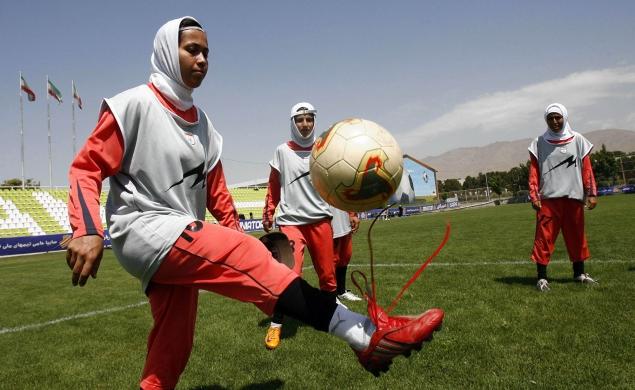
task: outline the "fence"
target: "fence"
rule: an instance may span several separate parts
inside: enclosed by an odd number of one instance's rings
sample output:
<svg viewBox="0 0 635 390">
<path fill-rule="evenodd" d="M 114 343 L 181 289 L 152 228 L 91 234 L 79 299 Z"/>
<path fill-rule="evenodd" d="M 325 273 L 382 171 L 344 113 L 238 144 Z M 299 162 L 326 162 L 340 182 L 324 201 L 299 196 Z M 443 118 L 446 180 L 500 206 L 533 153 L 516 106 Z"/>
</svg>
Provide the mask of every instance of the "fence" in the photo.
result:
<svg viewBox="0 0 635 390">
<path fill-rule="evenodd" d="M 445 192 L 438 195 L 441 200 L 448 199 L 457 199 L 461 202 L 471 203 L 476 202 L 480 202 L 492 200 L 512 198 L 522 193 L 527 193 L 527 191 L 518 191 L 516 194 L 504 188 L 500 195 L 493 192 L 491 188 L 479 188 L 475 189 L 471 189 Z"/>
</svg>

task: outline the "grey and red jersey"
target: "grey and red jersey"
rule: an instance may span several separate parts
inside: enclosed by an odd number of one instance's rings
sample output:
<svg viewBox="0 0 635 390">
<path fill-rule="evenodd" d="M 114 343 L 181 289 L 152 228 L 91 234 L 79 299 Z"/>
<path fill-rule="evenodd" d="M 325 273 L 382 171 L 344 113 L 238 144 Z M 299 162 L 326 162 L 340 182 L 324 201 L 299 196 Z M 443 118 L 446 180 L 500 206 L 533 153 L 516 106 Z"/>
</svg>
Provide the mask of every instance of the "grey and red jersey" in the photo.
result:
<svg viewBox="0 0 635 390">
<path fill-rule="evenodd" d="M 309 159 L 312 147 L 301 147 L 291 141 L 278 146 L 270 163 L 271 168 L 279 172 L 280 190 L 280 199 L 276 216 L 276 224 L 281 225 L 302 225 L 312 223 L 323 219 L 332 217 L 328 204 L 322 199 L 313 186 L 309 172 Z"/>
<path fill-rule="evenodd" d="M 349 212 L 342 210 L 336 208 L 330 205 L 330 209 L 333 216 L 331 223 L 333 231 L 333 238 L 337 238 L 345 236 L 350 233 L 351 233 L 352 229 L 350 220 L 350 216 Z"/>
<path fill-rule="evenodd" d="M 130 273 L 140 279 L 144 290 L 164 257 L 187 225 L 196 220 L 204 220 L 207 195 L 207 175 L 219 161 L 222 145 L 222 138 L 215 130 L 206 114 L 199 109 L 197 122 L 188 122 L 165 107 L 146 84 L 123 92 L 103 102 L 102 111 L 109 109 L 115 118 L 123 138 L 124 152 L 119 171 L 110 178 L 110 190 L 106 207 L 107 221 L 114 251 L 122 266 Z"/>
<path fill-rule="evenodd" d="M 533 140 L 528 149 L 532 156 L 536 158 L 539 170 L 539 194 L 541 199 L 548 199 L 565 197 L 583 201 L 585 194 L 582 171 L 583 160 L 591 151 L 593 146 L 585 137 L 578 133 L 572 131 L 573 137 L 567 142 L 549 142 L 544 136 L 540 136 Z"/>
</svg>

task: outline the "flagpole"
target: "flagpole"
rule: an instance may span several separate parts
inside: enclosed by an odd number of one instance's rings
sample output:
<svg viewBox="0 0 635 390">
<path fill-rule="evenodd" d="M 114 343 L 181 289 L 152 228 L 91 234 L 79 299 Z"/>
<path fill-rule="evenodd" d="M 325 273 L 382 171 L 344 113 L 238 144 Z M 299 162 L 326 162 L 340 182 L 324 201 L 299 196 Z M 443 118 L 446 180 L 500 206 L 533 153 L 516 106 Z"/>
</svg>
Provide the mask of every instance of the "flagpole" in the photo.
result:
<svg viewBox="0 0 635 390">
<path fill-rule="evenodd" d="M 24 133 L 23 129 L 24 125 L 23 112 L 22 84 L 22 74 L 20 70 L 19 75 L 20 78 L 19 83 L 19 94 L 20 116 L 20 129 L 21 151 L 21 171 L 22 189 L 26 188 L 25 187 L 25 179 L 24 158 L 24 137 L 23 133 Z"/>
<path fill-rule="evenodd" d="M 73 154 L 72 153 L 73 159 L 74 159 L 76 152 L 76 134 L 75 113 L 75 97 L 74 99 L 75 91 L 74 80 L 72 80 L 72 87 L 71 96 L 72 103 L 71 101 L 72 107 L 72 144 L 73 150 L 72 148 Z"/>
<path fill-rule="evenodd" d="M 47 107 L 48 141 L 49 164 L 49 188 L 52 189 L 52 157 L 51 134 L 51 125 L 50 127 L 51 121 L 50 115 L 49 88 L 49 79 L 47 74 L 46 77 L 47 84 L 46 82 L 47 100 Z"/>
</svg>

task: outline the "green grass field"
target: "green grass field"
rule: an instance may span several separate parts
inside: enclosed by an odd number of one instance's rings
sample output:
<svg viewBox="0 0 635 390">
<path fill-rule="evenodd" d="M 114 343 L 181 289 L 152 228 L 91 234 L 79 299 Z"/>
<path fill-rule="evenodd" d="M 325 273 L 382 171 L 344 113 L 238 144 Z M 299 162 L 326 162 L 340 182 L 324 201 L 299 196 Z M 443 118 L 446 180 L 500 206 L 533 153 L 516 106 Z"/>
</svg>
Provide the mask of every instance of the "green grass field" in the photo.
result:
<svg viewBox="0 0 635 390">
<path fill-rule="evenodd" d="M 179 384 L 179 389 L 377 388 L 386 389 L 425 388 L 446 389 L 469 388 L 635 388 L 635 195 L 617 195 L 600 199 L 598 208 L 586 214 L 589 243 L 592 255 L 586 271 L 601 282 L 596 286 L 575 285 L 561 238 L 549 269 L 552 291 L 541 294 L 534 289 L 535 266 L 528 259 L 533 239 L 534 217 L 529 205 L 510 205 L 424 215 L 378 222 L 372 232 L 380 303 L 387 306 L 403 284 L 443 238 L 445 221 L 451 222 L 452 232 L 446 247 L 405 295 L 394 313 L 415 313 L 437 305 L 447 311 L 444 327 L 430 344 L 409 359 L 397 358 L 389 372 L 376 379 L 360 367 L 349 347 L 339 340 L 294 322 L 286 324 L 280 349 L 267 351 L 262 344 L 268 319 L 254 307 L 207 293 L 201 293 L 195 346 L 187 368 Z M 83 288 L 71 287 L 70 274 L 61 253 L 0 259 L 0 388 L 91 389 L 137 389 L 145 353 L 145 340 L 152 320 L 138 282 L 124 272 L 110 251 L 106 251 L 98 277 Z M 368 249 L 365 236 L 370 223 L 364 222 L 354 241 L 354 256 L 350 269 L 368 270 Z M 315 272 L 308 268 L 304 277 L 316 285 Z M 364 304 L 350 304 L 351 309 L 365 311 Z"/>
</svg>

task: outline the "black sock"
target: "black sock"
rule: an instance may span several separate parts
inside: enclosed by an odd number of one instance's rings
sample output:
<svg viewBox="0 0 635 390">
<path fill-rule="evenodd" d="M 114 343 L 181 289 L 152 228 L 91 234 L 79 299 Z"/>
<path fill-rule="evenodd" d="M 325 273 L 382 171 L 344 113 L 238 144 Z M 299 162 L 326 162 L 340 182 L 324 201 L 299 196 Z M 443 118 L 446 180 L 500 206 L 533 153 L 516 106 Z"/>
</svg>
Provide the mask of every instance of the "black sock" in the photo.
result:
<svg viewBox="0 0 635 390">
<path fill-rule="evenodd" d="M 538 279 L 547 279 L 547 266 L 542 264 L 536 263 L 537 269 L 537 275 Z"/>
<path fill-rule="evenodd" d="M 281 313 L 275 310 L 271 319 L 271 322 L 279 324 L 282 324 L 284 319 L 284 315 Z"/>
<path fill-rule="evenodd" d="M 335 292 L 328 292 L 322 291 L 311 286 L 301 278 L 297 278 L 286 288 L 280 296 L 276 304 L 274 312 L 290 316 L 311 326 L 318 330 L 328 332 L 329 324 L 337 306 L 335 299 Z"/>
<path fill-rule="evenodd" d="M 340 295 L 345 293 L 346 291 L 346 284 L 347 266 L 344 266 L 340 267 L 336 267 L 335 272 L 337 287 L 337 294 Z"/>
<path fill-rule="evenodd" d="M 573 267 L 573 270 L 574 278 L 584 274 L 584 261 L 578 261 L 572 263 Z"/>
</svg>

